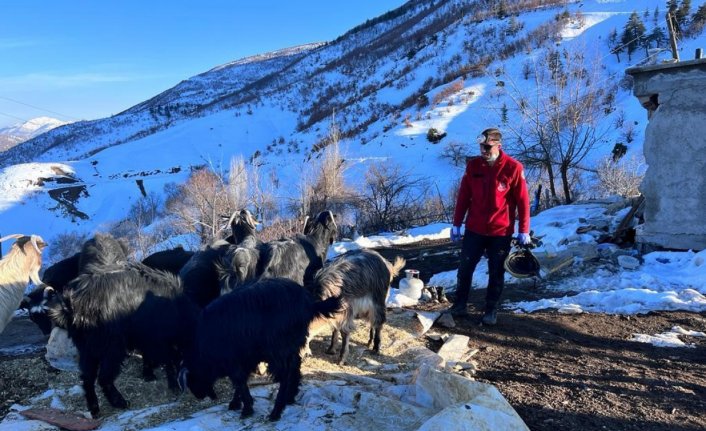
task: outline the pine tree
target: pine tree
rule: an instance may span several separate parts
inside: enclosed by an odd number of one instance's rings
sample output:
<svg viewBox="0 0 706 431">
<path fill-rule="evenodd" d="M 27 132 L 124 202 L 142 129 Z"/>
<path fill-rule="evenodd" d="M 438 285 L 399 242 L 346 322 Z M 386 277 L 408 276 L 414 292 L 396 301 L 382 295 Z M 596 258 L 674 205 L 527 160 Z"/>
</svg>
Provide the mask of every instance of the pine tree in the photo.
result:
<svg viewBox="0 0 706 431">
<path fill-rule="evenodd" d="M 657 5 L 654 10 L 653 17 L 653 25 L 657 26 L 657 25 L 659 21 L 660 11 L 659 13 L 659 8 Z"/>
<path fill-rule="evenodd" d="M 624 51 L 622 45 L 618 43 L 618 38 L 617 29 L 613 27 L 613 30 L 609 33 L 608 38 L 608 45 L 611 53 L 615 54 L 618 62 L 621 62 L 619 54 Z"/>
<path fill-rule="evenodd" d="M 691 17 L 691 25 L 690 30 L 692 34 L 696 34 L 700 33 L 706 24 L 706 3 L 703 3 Z"/>
<path fill-rule="evenodd" d="M 631 54 L 644 44 L 643 39 L 645 35 L 645 26 L 636 11 L 633 11 L 624 29 L 621 39 L 622 45 L 626 47 L 629 59 L 629 62 L 631 59 Z"/>
<path fill-rule="evenodd" d="M 676 18 L 678 25 L 680 33 L 681 34 L 687 30 L 688 26 L 688 19 L 691 12 L 691 0 L 683 0 L 680 6 L 676 12 Z"/>
</svg>

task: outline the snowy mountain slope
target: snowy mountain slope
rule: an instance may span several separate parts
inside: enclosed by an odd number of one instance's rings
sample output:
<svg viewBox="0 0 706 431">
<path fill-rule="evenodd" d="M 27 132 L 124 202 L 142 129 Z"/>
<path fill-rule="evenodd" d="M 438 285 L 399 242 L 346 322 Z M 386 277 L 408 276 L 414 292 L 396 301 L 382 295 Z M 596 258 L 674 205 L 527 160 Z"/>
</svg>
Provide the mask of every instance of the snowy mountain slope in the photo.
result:
<svg viewBox="0 0 706 431">
<path fill-rule="evenodd" d="M 10 127 L 0 128 L 0 152 L 4 151 L 18 144 L 26 141 L 67 123 L 63 121 L 48 117 L 39 117 Z"/>
<path fill-rule="evenodd" d="M 194 166 L 211 165 L 215 170 L 226 171 L 231 157 L 238 154 L 247 160 L 258 154 L 263 178 L 278 178 L 271 192 L 283 210 L 297 195 L 303 173 L 310 171 L 318 149 L 323 147 L 333 112 L 343 135 L 341 146 L 348 167 L 348 182 L 358 188 L 370 162 L 381 161 L 429 178 L 440 194 L 447 195 L 460 175 L 460 168 L 440 156 L 449 142 L 457 142 L 468 155 L 478 152 L 472 138 L 489 125 L 502 125 L 500 107 L 507 102 L 511 79 L 521 93 L 533 94 L 532 80 L 522 78 L 523 65 L 530 59 L 542 64 L 548 49 L 582 49 L 600 61 L 601 85 L 615 96 L 614 109 L 603 120 L 612 130 L 592 157 L 593 161 L 607 154 L 625 131 L 613 125 L 620 115 L 633 134 L 627 153 L 640 155 L 646 114 L 629 91 L 618 86 L 625 68 L 644 59 L 644 50 L 635 52 L 630 63 L 611 54 L 606 39 L 612 28 L 621 31 L 636 5 L 627 1 L 588 1 L 567 4 L 571 19 L 559 20 L 565 2 L 541 2 L 545 6 L 533 9 L 528 2 L 504 2 L 518 7 L 518 15 L 499 20 L 486 1 L 443 1 L 411 1 L 400 8 L 357 27 L 329 44 L 314 44 L 229 63 L 189 79 L 151 99 L 110 118 L 66 125 L 13 149 L 0 162 L 1 166 L 30 161 L 66 165 L 83 191 L 77 194 L 77 210 L 88 218 L 65 214 L 47 191 L 66 186 L 51 183 L 1 198 L 2 232 L 34 232 L 49 236 L 75 230 L 90 232 L 122 217 L 142 195 L 135 181 L 140 178 L 147 192 L 162 194 L 166 183 L 183 181 Z M 684 57 L 706 41 L 706 37 L 679 41 Z M 449 134 L 438 144 L 431 144 L 425 137 L 431 127 Z M 666 8 L 660 0 L 641 1 L 639 11 Z M 13 181 L 37 183 L 4 170 L 4 184 Z M 508 125 L 521 122 L 515 111 L 509 111 Z M 693 11 L 704 2 L 692 2 Z M 648 28 L 653 25 L 651 19 L 645 19 Z M 428 104 L 418 102 L 423 95 Z"/>
</svg>

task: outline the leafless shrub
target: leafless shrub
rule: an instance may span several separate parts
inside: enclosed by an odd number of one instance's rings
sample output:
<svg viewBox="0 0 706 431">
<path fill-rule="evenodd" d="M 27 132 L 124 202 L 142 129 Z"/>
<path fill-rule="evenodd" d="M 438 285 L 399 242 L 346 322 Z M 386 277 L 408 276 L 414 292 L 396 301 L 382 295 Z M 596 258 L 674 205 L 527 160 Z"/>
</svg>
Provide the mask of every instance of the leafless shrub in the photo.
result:
<svg viewBox="0 0 706 431">
<path fill-rule="evenodd" d="M 446 159 L 450 161 L 454 166 L 461 166 L 465 165 L 466 158 L 468 154 L 468 150 L 466 145 L 460 142 L 456 141 L 450 141 L 443 148 L 439 157 L 442 159 Z"/>
<path fill-rule="evenodd" d="M 151 252 L 154 245 L 169 237 L 158 236 L 156 231 L 146 228 L 154 223 L 160 215 L 163 204 L 159 196 L 153 192 L 133 203 L 126 218 L 118 222 L 110 229 L 110 233 L 116 237 L 125 239 L 129 245 L 129 250 L 134 254 L 133 257 L 141 258 L 147 255 Z"/>
<path fill-rule="evenodd" d="M 172 190 L 166 202 L 167 211 L 174 215 L 176 219 L 176 225 L 182 232 L 192 232 L 198 235 L 202 244 L 206 244 L 221 236 L 223 228 L 222 215 L 230 214 L 235 210 L 227 189 L 227 184 L 221 175 L 217 174 L 208 168 L 202 168 L 192 172 L 190 176 L 185 183 L 177 186 Z"/>
<path fill-rule="evenodd" d="M 409 172 L 403 172 L 399 165 L 382 162 L 371 165 L 365 176 L 365 188 L 359 201 L 356 220 L 356 224 L 360 232 L 365 233 L 402 229 L 411 226 L 420 219 L 420 215 L 425 213 L 425 203 L 429 196 L 429 186 L 425 180 L 414 176 Z"/>
<path fill-rule="evenodd" d="M 51 264 L 70 257 L 76 253 L 80 252 L 84 243 L 88 238 L 88 233 L 75 232 L 69 232 L 61 233 L 52 238 L 47 251 L 47 258 L 45 264 Z"/>
<path fill-rule="evenodd" d="M 638 188 L 644 176 L 645 167 L 643 158 L 632 156 L 627 158 L 623 158 L 616 162 L 612 157 L 607 157 L 600 161 L 597 168 L 597 175 L 599 183 L 599 188 L 604 196 L 617 195 L 623 197 L 634 197 L 640 194 Z"/>
</svg>

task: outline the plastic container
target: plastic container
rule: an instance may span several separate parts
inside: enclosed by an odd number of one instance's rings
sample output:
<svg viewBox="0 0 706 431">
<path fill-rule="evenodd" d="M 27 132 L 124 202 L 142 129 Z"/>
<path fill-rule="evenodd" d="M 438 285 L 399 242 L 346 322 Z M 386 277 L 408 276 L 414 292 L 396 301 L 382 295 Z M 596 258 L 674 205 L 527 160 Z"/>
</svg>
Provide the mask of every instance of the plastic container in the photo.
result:
<svg viewBox="0 0 706 431">
<path fill-rule="evenodd" d="M 419 271 L 414 269 L 405 269 L 406 278 L 402 279 L 399 283 L 399 287 L 400 293 L 410 298 L 417 300 L 421 298 L 424 287 L 424 283 L 419 277 Z"/>
</svg>

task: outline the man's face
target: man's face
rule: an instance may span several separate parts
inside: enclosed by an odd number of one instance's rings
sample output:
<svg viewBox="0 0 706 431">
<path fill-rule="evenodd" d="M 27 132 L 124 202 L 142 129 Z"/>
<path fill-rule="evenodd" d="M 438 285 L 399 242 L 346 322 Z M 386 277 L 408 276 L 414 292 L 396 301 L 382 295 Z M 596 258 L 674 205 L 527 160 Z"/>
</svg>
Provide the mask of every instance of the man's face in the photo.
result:
<svg viewBox="0 0 706 431">
<path fill-rule="evenodd" d="M 487 139 L 485 143 L 480 144 L 480 148 L 481 156 L 486 160 L 490 160 L 498 157 L 501 144 L 500 136 L 496 134 L 490 134 Z"/>
</svg>

